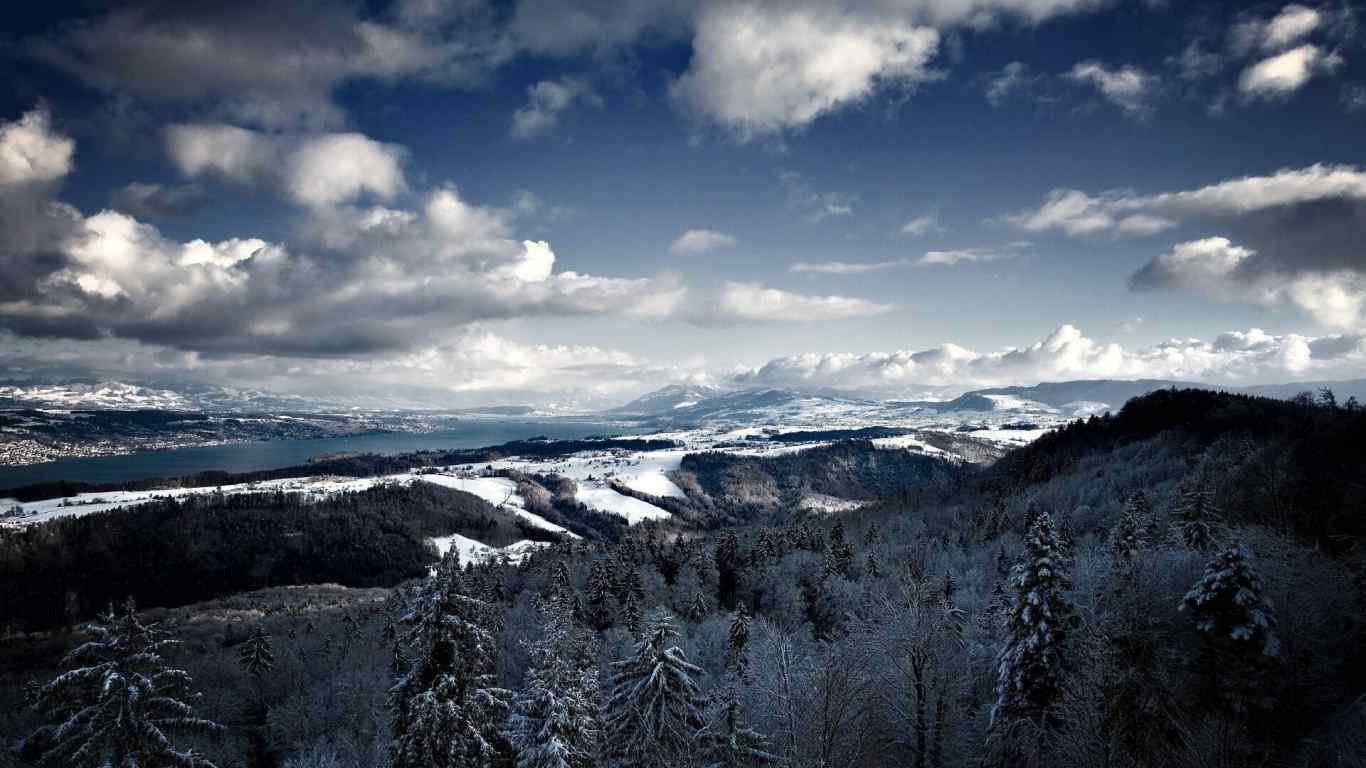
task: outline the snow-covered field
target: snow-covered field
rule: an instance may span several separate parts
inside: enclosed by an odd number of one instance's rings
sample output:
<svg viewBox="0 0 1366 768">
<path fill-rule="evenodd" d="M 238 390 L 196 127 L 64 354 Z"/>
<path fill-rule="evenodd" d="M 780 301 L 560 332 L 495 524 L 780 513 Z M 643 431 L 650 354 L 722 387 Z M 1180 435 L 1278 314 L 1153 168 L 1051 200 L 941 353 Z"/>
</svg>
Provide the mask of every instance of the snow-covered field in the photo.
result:
<svg viewBox="0 0 1366 768">
<path fill-rule="evenodd" d="M 548 542 L 522 540 L 502 548 L 492 547 L 476 540 L 458 534 L 430 539 L 443 556 L 453 547 L 457 549 L 462 563 L 480 563 L 493 558 L 504 557 L 511 563 L 516 564 L 535 551 L 552 545 Z"/>
</svg>

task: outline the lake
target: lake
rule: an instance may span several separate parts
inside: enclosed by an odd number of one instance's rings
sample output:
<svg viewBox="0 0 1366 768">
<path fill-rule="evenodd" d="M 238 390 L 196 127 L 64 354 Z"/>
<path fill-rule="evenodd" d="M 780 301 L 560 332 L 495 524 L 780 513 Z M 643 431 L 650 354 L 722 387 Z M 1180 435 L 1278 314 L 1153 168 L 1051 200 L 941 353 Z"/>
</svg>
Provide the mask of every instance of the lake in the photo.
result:
<svg viewBox="0 0 1366 768">
<path fill-rule="evenodd" d="M 599 422 L 553 421 L 507 421 L 482 419 L 463 421 L 454 429 L 428 433 L 377 433 L 344 437 L 273 441 L 152 451 L 124 455 L 71 458 L 41 464 L 13 467 L 0 467 L 0 488 L 10 488 L 39 482 L 70 481 L 93 483 L 109 483 L 160 477 L 176 477 L 212 470 L 243 472 L 277 468 L 302 464 L 315 456 L 340 452 L 396 454 L 427 450 L 478 448 L 541 435 L 562 440 L 599 435 L 635 434 L 639 431 Z"/>
</svg>

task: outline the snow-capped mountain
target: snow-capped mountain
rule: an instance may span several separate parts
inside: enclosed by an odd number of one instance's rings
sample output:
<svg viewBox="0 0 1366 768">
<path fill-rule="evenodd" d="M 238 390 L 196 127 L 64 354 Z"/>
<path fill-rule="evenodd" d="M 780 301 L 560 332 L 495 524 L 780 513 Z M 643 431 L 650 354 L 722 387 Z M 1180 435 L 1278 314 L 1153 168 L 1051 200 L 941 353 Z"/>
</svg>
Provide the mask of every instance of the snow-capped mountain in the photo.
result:
<svg viewBox="0 0 1366 768">
<path fill-rule="evenodd" d="M 172 388 L 115 381 L 73 382 L 42 384 L 18 384 L 0 385 L 0 407 L 58 408 L 67 409 L 146 409 L 220 412 L 309 411 L 340 408 L 339 404 L 289 395 L 283 395 L 255 390 L 192 384 Z"/>
<path fill-rule="evenodd" d="M 606 413 L 618 415 L 651 416 L 674 413 L 722 395 L 725 391 L 715 386 L 690 384 L 677 384 L 667 386 L 644 395 L 624 405 L 607 410 Z"/>
</svg>

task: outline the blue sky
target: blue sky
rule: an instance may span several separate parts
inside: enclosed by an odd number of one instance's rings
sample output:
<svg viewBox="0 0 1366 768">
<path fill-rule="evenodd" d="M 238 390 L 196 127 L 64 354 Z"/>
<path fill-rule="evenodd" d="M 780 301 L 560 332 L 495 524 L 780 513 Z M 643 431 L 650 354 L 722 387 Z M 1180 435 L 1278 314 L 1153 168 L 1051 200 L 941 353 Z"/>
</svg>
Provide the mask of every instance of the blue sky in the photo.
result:
<svg viewBox="0 0 1366 768">
<path fill-rule="evenodd" d="M 1071 378 L 1157 376 L 1247 383 L 1361 376 L 1366 370 L 1366 169 L 1366 66 L 1356 10 L 1345 4 L 1102 2 L 1087 0 L 849 0 L 843 3 L 620 0 L 609 2 L 434 0 L 356 5 L 296 0 L 265 5 L 132 3 L 5 22 L 7 91 L 0 99 L 0 220 L 14 235 L 0 250 L 8 285 L 0 289 L 0 351 L 14 380 L 81 377 L 193 381 L 448 404 L 512 401 L 570 404 L 608 403 L 673 380 L 828 387 L 892 394 Z"/>
</svg>

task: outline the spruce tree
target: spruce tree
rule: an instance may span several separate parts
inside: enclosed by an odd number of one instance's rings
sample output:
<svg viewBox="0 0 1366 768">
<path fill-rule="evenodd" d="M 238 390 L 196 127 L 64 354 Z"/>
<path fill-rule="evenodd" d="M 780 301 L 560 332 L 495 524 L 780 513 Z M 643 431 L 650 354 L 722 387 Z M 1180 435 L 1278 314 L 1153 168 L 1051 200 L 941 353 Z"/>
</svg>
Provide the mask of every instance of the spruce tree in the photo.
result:
<svg viewBox="0 0 1366 768">
<path fill-rule="evenodd" d="M 1280 647 L 1270 601 L 1264 597 L 1262 581 L 1248 560 L 1248 554 L 1240 545 L 1218 552 L 1207 565 L 1203 576 L 1184 596 L 1179 606 L 1180 610 L 1191 612 L 1196 618 L 1197 629 L 1208 636 L 1219 649 L 1227 655 L 1245 658 L 1279 656 Z"/>
<path fill-rule="evenodd" d="M 242 645 L 239 655 L 239 664 L 246 672 L 254 677 L 260 677 L 274 668 L 274 657 L 271 637 L 266 631 L 263 625 L 257 623 L 249 637 Z"/>
<path fill-rule="evenodd" d="M 706 724 L 699 732 L 698 739 L 701 743 L 704 768 L 751 768 L 775 764 L 778 760 L 777 756 L 767 751 L 765 737 L 742 720 L 740 706 L 734 683 L 724 686 L 707 713 Z"/>
<path fill-rule="evenodd" d="M 842 522 L 836 522 L 831 531 L 825 567 L 827 575 L 836 575 L 848 577 L 854 556 L 853 550 L 847 542 L 845 538 Z"/>
<path fill-rule="evenodd" d="M 623 623 L 627 629 L 633 636 L 638 635 L 640 631 L 641 611 L 638 598 L 634 592 L 628 591 L 626 595 L 622 610 L 622 617 Z"/>
<path fill-rule="evenodd" d="M 670 644 L 678 634 L 669 615 L 661 609 L 653 614 L 629 658 L 615 662 L 610 695 L 606 707 L 606 751 L 608 756 L 635 768 L 668 768 L 682 762 L 704 724 L 703 710 L 705 703 L 695 679 L 704 670 L 688 662 L 682 649 Z"/>
<path fill-rule="evenodd" d="M 394 768 L 487 768 L 494 764 L 508 707 L 508 691 L 494 687 L 494 640 L 485 626 L 490 617 L 489 605 L 467 593 L 457 550 L 452 547 L 404 621 L 412 627 L 404 636 L 410 664 L 390 692 L 394 739 L 391 751 Z"/>
<path fill-rule="evenodd" d="M 699 589 L 694 595 L 688 606 L 688 618 L 695 623 L 700 623 L 708 616 L 711 611 L 711 606 L 705 594 Z"/>
<path fill-rule="evenodd" d="M 751 620 L 743 603 L 738 603 L 727 633 L 727 645 L 728 655 L 735 669 L 738 678 L 744 679 L 747 669 L 745 650 L 749 641 Z"/>
<path fill-rule="evenodd" d="M 168 666 L 162 654 L 178 644 L 154 624 L 142 624 L 131 597 L 117 613 L 113 607 L 85 628 L 93 637 L 69 653 L 62 661 L 63 672 L 36 692 L 35 707 L 55 723 L 40 729 L 20 744 L 20 754 L 47 766 L 67 768 L 214 768 L 212 763 L 194 751 L 177 748 L 170 739 L 171 731 L 218 733 L 223 727 L 194 715 L 192 703 L 198 695 L 191 692 L 192 678 L 185 672 Z"/>
<path fill-rule="evenodd" d="M 1113 563 L 1116 571 L 1122 574 L 1130 573 L 1138 557 L 1140 551 L 1145 545 L 1140 527 L 1139 506 L 1134 496 L 1127 501 L 1115 526 L 1110 535 L 1110 545 Z"/>
<path fill-rule="evenodd" d="M 1200 552 L 1212 550 L 1216 545 L 1216 527 L 1219 517 L 1218 510 L 1208 492 L 1202 484 L 1195 483 L 1182 490 L 1182 498 L 1179 511 L 1180 515 L 1178 530 L 1181 541 L 1190 550 Z"/>
<path fill-rule="evenodd" d="M 601 734 L 601 719 L 597 701 L 598 677 L 588 653 L 587 641 L 571 615 L 570 601 L 562 597 L 544 605 L 545 622 L 543 638 L 531 646 L 532 667 L 528 670 L 524 687 L 514 702 L 508 725 L 508 736 L 517 753 L 517 768 L 588 768 L 592 766 Z"/>
<path fill-rule="evenodd" d="M 992 712 L 992 724 L 1028 721 L 1045 730 L 1057 724 L 1055 709 L 1062 696 L 1067 668 L 1065 649 L 1074 612 L 1064 593 L 1070 588 L 1050 515 L 1038 513 L 1027 538 L 1025 558 L 1014 570 L 1012 581 L 1014 599 L 1008 623 L 1006 644 L 998 659 L 997 701 Z"/>
<path fill-rule="evenodd" d="M 612 625 L 612 609 L 610 604 L 613 591 L 612 578 L 604 561 L 596 560 L 591 567 L 588 588 L 589 593 L 588 602 L 588 621 L 595 630 L 603 631 Z"/>
<path fill-rule="evenodd" d="M 725 610 L 734 607 L 735 594 L 738 582 L 739 559 L 738 542 L 734 534 L 727 533 L 722 535 L 714 551 L 714 559 L 718 574 L 718 602 Z"/>
</svg>

